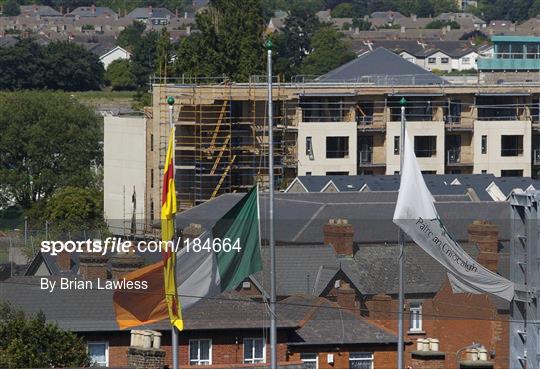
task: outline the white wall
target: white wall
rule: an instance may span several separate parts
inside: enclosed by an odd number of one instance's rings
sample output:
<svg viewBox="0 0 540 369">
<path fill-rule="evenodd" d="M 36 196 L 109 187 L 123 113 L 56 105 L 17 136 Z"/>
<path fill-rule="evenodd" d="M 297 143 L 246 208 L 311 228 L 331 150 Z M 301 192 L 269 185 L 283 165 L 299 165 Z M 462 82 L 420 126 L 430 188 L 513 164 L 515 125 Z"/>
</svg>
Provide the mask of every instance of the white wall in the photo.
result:
<svg viewBox="0 0 540 369">
<path fill-rule="evenodd" d="M 501 170 L 523 170 L 523 176 L 531 176 L 531 125 L 530 121 L 515 121 L 475 121 L 474 126 L 473 146 L 474 156 L 474 160 L 473 173 L 480 173 L 484 170 L 497 176 L 501 176 Z M 523 155 L 519 156 L 501 156 L 501 135 L 523 135 Z M 482 135 L 487 135 L 487 154 L 481 154 L 481 139 Z"/>
<path fill-rule="evenodd" d="M 306 175 L 306 172 L 311 172 L 312 175 L 326 175 L 327 172 L 347 172 L 351 175 L 356 175 L 357 171 L 357 128 L 355 122 L 336 122 L 314 123 L 305 123 L 303 122 L 298 124 L 298 175 Z M 349 137 L 349 156 L 346 158 L 326 158 L 326 137 L 333 136 L 345 136 Z M 313 155 L 312 161 L 306 153 L 306 137 L 312 137 Z"/>
<path fill-rule="evenodd" d="M 138 229 L 142 229 L 144 217 L 144 201 L 146 178 L 146 122 L 144 117 L 104 117 L 104 210 L 107 221 L 112 232 L 122 234 L 125 219 L 125 224 L 128 232 L 133 212 L 132 198 L 134 187 L 136 194 L 136 216 Z"/>
<path fill-rule="evenodd" d="M 447 71 L 450 71 L 452 68 L 452 58 L 449 56 L 439 51 L 435 53 L 424 58 L 424 68 L 431 71 L 431 70 L 436 69 Z M 441 60 L 443 58 L 448 58 L 448 63 L 442 63 Z M 429 58 L 434 58 L 436 62 L 432 63 L 429 63 Z"/>
<path fill-rule="evenodd" d="M 100 57 L 100 60 L 103 64 L 105 69 L 107 69 L 110 64 L 111 63 L 116 60 L 123 59 L 130 59 L 131 55 L 130 53 L 123 49 L 119 47 L 113 50 Z"/>
<path fill-rule="evenodd" d="M 438 174 L 444 174 L 445 170 L 445 155 L 444 148 L 445 142 L 444 123 L 441 121 L 407 121 L 406 125 L 411 145 L 414 145 L 414 136 L 436 136 L 436 155 L 432 157 L 421 157 L 417 158 L 421 170 L 434 171 Z M 401 141 L 401 122 L 388 122 L 386 136 L 386 174 L 393 174 L 399 171 L 400 167 L 400 154 L 394 155 L 394 137 L 399 136 Z"/>
</svg>

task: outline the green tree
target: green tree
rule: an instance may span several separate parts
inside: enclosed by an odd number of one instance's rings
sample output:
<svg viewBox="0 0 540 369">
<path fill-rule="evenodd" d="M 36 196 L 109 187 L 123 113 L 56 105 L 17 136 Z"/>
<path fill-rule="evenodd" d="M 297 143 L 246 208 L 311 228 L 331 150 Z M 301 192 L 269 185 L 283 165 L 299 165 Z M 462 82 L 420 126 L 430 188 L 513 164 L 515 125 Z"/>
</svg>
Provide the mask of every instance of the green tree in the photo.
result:
<svg viewBox="0 0 540 369">
<path fill-rule="evenodd" d="M 455 21 L 450 21 L 434 20 L 429 23 L 424 27 L 427 29 L 442 29 L 443 27 L 450 26 L 452 30 L 453 29 L 459 29 L 460 27 L 459 23 Z"/>
<path fill-rule="evenodd" d="M 157 49 L 156 47 L 159 34 L 154 30 L 143 35 L 135 46 L 132 54 L 133 70 L 137 81 L 137 85 L 142 88 L 149 83 L 149 78 L 154 72 L 156 68 L 155 62 Z"/>
<path fill-rule="evenodd" d="M 164 75 L 167 71 L 173 55 L 173 51 L 169 33 L 166 27 L 163 27 L 162 29 L 156 45 L 156 61 L 155 63 L 157 67 L 156 72 Z"/>
<path fill-rule="evenodd" d="M 0 167 L 0 188 L 3 192 L 3 196 L 13 201 L 26 210 L 52 195 L 58 188 L 67 186 L 88 187 L 95 187 L 95 168 L 102 164 L 102 119 L 91 109 L 83 105 L 65 93 L 36 92 L 25 92 L 0 93 Z"/>
<path fill-rule="evenodd" d="M 137 82 L 135 74 L 133 72 L 133 66 L 130 60 L 119 59 L 121 60 L 116 60 L 110 63 L 105 73 L 105 80 L 108 85 L 111 86 L 112 90 L 135 90 L 137 87 Z"/>
<path fill-rule="evenodd" d="M 20 13 L 20 5 L 14 0 L 9 0 L 4 3 L 3 11 L 3 15 L 6 16 L 18 16 Z"/>
<path fill-rule="evenodd" d="M 117 40 L 117 44 L 125 49 L 130 50 L 130 51 L 134 50 L 136 45 L 140 42 L 142 35 L 145 29 L 145 24 L 139 21 L 135 21 L 119 33 Z"/>
<path fill-rule="evenodd" d="M 211 0 L 208 7 L 197 15 L 197 24 L 200 34 L 190 36 L 188 41 L 179 42 L 176 52 L 177 58 L 173 69 L 174 75 L 198 76 L 203 70 L 212 72 L 209 76 L 226 75 L 239 82 L 247 81 L 250 75 L 264 73 L 264 59 L 263 34 L 266 24 L 260 0 Z M 201 64 L 194 66 L 194 61 Z M 201 53 L 206 54 L 201 59 Z"/>
<path fill-rule="evenodd" d="M 12 46 L 0 48 L 0 68 L 2 75 L 0 79 L 0 90 L 13 89 L 19 89 L 42 88 L 45 86 L 45 76 L 46 66 L 44 65 L 43 52 L 39 44 L 30 39 L 24 39 Z"/>
<path fill-rule="evenodd" d="M 90 362 L 84 341 L 73 333 L 60 329 L 56 324 L 48 322 L 42 312 L 34 316 L 26 316 L 23 312 L 15 310 L 5 304 L 0 304 L 0 367 L 4 368 L 69 367 L 79 367 L 88 366 Z"/>
<path fill-rule="evenodd" d="M 45 68 L 45 83 L 47 88 L 56 90 L 73 91 L 99 90 L 103 81 L 104 69 L 102 64 L 99 60 L 98 56 L 88 51 L 81 46 L 70 42 L 52 42 L 45 47 L 43 51 Z"/>
<path fill-rule="evenodd" d="M 331 12 L 331 16 L 334 18 L 351 18 L 356 16 L 356 14 L 354 14 L 355 10 L 354 5 L 351 3 L 341 3 L 336 6 Z"/>
<path fill-rule="evenodd" d="M 301 69 L 302 74 L 311 75 L 321 75 L 353 59 L 356 55 L 349 50 L 349 44 L 345 40 L 343 34 L 336 30 L 333 26 L 325 25 L 318 30 L 313 37 L 312 44 L 313 51 L 302 61 Z"/>
<path fill-rule="evenodd" d="M 300 67 L 304 59 L 311 49 L 311 41 L 313 36 L 320 26 L 319 20 L 312 9 L 299 6 L 290 11 L 283 28 L 277 35 L 272 35 L 275 42 L 276 56 L 275 69 L 277 73 L 283 74 L 285 78 L 289 78 L 300 73 Z"/>
<path fill-rule="evenodd" d="M 42 219 L 46 219 L 50 222 L 53 233 L 62 234 L 68 232 L 79 232 L 85 230 L 104 229 L 103 212 L 103 193 L 97 190 L 77 187 L 72 187 L 68 186 L 57 190 L 46 202 L 43 207 Z"/>
<path fill-rule="evenodd" d="M 357 28 L 362 31 L 363 30 L 370 30 L 372 26 L 373 25 L 369 22 L 362 19 L 354 18 L 353 21 L 352 26 L 355 28 Z"/>
</svg>

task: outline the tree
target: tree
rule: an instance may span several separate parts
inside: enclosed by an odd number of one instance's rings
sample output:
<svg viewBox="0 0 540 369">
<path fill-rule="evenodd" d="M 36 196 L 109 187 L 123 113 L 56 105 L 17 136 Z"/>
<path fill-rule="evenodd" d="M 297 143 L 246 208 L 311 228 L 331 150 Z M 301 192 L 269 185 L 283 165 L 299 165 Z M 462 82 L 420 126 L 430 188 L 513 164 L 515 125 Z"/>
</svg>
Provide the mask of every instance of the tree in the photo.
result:
<svg viewBox="0 0 540 369">
<path fill-rule="evenodd" d="M 137 82 L 135 74 L 133 72 L 133 66 L 131 60 L 120 59 L 114 61 L 110 63 L 105 73 L 105 80 L 108 85 L 111 86 L 112 90 L 135 90 L 137 87 Z"/>
<path fill-rule="evenodd" d="M 0 367 L 4 368 L 61 367 L 79 367 L 88 366 L 90 362 L 84 341 L 73 333 L 61 329 L 55 324 L 47 322 L 43 313 L 27 317 L 23 312 L 14 310 L 5 304 L 0 304 Z"/>
<path fill-rule="evenodd" d="M 442 29 L 443 27 L 450 26 L 451 29 L 459 29 L 460 27 L 459 23 L 455 21 L 434 20 L 429 23 L 424 27 L 427 29 Z"/>
<path fill-rule="evenodd" d="M 300 67 L 305 57 L 311 50 L 311 39 L 320 26 L 320 22 L 312 9 L 297 6 L 291 11 L 285 21 L 284 27 L 279 34 L 273 35 L 276 47 L 276 55 L 275 70 L 279 73 L 283 74 L 287 79 L 300 73 Z"/>
<path fill-rule="evenodd" d="M 5 2 L 3 9 L 3 15 L 6 16 L 18 16 L 20 13 L 20 5 L 14 0 L 9 0 Z"/>
<path fill-rule="evenodd" d="M 133 69 L 136 79 L 138 87 L 143 87 L 147 85 L 149 81 L 149 77 L 153 74 L 156 68 L 155 62 L 156 56 L 156 47 L 159 34 L 153 30 L 143 35 L 135 46 L 132 55 Z"/>
<path fill-rule="evenodd" d="M 0 78 L 0 90 L 13 89 L 19 89 L 42 88 L 45 86 L 45 72 L 46 68 L 44 64 L 43 55 L 43 51 L 39 44 L 30 39 L 24 39 L 12 46 L 0 48 L 0 69 L 2 72 L 2 78 Z"/>
<path fill-rule="evenodd" d="M 3 196 L 26 210 L 30 209 L 39 202 L 48 198 L 60 187 L 73 186 L 88 188 L 95 186 L 95 169 L 102 163 L 102 121 L 93 110 L 81 104 L 77 100 L 62 93 L 40 92 L 25 92 L 0 93 L 0 167 L 0 188 L 3 192 Z"/>
<path fill-rule="evenodd" d="M 46 67 L 45 78 L 45 84 L 48 89 L 71 91 L 99 90 L 103 81 L 104 69 L 102 64 L 99 60 L 98 56 L 88 51 L 81 46 L 70 42 L 52 42 L 45 47 L 43 51 L 45 67 Z"/>
<path fill-rule="evenodd" d="M 169 33 L 166 27 L 163 27 L 160 35 L 157 41 L 156 48 L 156 61 L 157 71 L 160 75 L 166 73 L 169 65 L 171 61 L 173 54 L 172 46 Z"/>
<path fill-rule="evenodd" d="M 313 37 L 312 44 L 313 51 L 302 61 L 301 69 L 302 74 L 311 75 L 321 75 L 353 59 L 356 55 L 349 50 L 349 44 L 344 39 L 344 35 L 338 31 L 331 25 L 325 25 L 318 30 Z"/>
<path fill-rule="evenodd" d="M 51 224 L 53 232 L 63 233 L 70 232 L 76 232 L 84 230 L 92 230 L 104 228 L 103 215 L 103 196 L 102 192 L 90 189 L 68 186 L 57 190 L 46 202 L 43 208 L 43 213 L 42 218 L 48 220 Z"/>
<path fill-rule="evenodd" d="M 135 47 L 140 41 L 142 35 L 145 29 L 145 24 L 139 21 L 134 21 L 133 23 L 120 32 L 116 41 L 118 45 L 125 49 L 132 51 Z"/>
<path fill-rule="evenodd" d="M 188 38 L 193 40 L 180 43 L 176 51 L 177 56 L 175 65 L 173 70 L 176 75 L 182 75 L 193 76 L 199 74 L 201 70 L 213 71 L 214 75 L 227 75 L 235 81 L 242 82 L 248 81 L 250 75 L 264 73 L 264 59 L 263 34 L 266 24 L 260 0 L 211 0 L 208 7 L 197 15 L 197 26 L 200 31 L 200 36 L 193 35 Z M 199 61 L 204 64 L 191 69 L 193 60 Z M 190 61 L 186 63 L 181 60 L 181 56 L 186 58 Z M 200 57 L 201 52 L 206 54 L 203 61 Z M 196 48 L 201 48 L 199 52 Z"/>
</svg>

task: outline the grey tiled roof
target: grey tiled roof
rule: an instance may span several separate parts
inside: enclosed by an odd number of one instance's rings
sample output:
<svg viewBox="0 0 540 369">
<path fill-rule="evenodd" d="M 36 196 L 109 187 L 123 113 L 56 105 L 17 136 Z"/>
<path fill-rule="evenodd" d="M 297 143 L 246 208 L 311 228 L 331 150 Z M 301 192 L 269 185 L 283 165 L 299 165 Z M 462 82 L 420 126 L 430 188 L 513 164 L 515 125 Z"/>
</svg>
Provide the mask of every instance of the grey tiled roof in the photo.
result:
<svg viewBox="0 0 540 369">
<path fill-rule="evenodd" d="M 348 219 L 355 229 L 354 241 L 362 243 L 381 243 L 397 241 L 398 230 L 392 221 L 395 206 L 396 194 L 377 192 L 345 192 L 343 193 L 280 193 L 275 195 L 275 234 L 277 243 L 317 244 L 322 242 L 324 225 L 329 219 L 342 218 Z M 509 226 L 510 208 L 507 202 L 465 202 L 459 201 L 443 202 L 436 202 L 436 206 L 446 226 L 458 241 L 468 240 L 467 226 L 475 220 L 487 220 L 499 226 L 502 240 L 509 240 Z M 182 228 L 191 223 L 199 223 L 207 230 L 241 198 L 242 194 L 226 194 L 177 215 L 177 226 Z M 263 193 L 260 198 L 262 222 L 261 227 L 263 239 L 267 239 L 267 230 L 266 219 L 268 199 L 267 193 Z"/>
<path fill-rule="evenodd" d="M 114 17 L 118 14 L 108 7 L 104 7 L 96 6 L 98 7 L 85 6 L 81 6 L 83 7 L 78 7 L 68 14 L 66 15 L 69 16 L 92 17 L 107 16 Z"/>
<path fill-rule="evenodd" d="M 406 60 L 392 52 L 384 48 L 380 47 L 357 58 L 319 77 L 317 80 L 322 81 L 360 81 L 367 77 L 377 77 L 373 83 L 381 83 L 395 85 L 434 85 L 448 84 L 445 80 L 438 76 Z"/>
<path fill-rule="evenodd" d="M 165 8 L 156 8 L 141 7 L 137 8 L 128 13 L 126 17 L 131 18 L 137 19 L 160 18 L 173 17 L 176 15 L 169 10 Z"/>
</svg>

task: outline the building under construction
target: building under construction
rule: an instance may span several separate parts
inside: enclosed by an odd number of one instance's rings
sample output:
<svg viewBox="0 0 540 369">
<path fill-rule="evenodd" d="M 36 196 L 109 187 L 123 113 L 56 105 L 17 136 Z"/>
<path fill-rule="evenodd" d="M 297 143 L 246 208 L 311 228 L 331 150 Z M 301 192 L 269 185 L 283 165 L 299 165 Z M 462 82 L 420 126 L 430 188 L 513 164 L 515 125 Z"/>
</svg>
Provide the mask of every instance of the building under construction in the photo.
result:
<svg viewBox="0 0 540 369">
<path fill-rule="evenodd" d="M 148 208 L 154 215 L 161 185 L 157 182 L 163 172 L 166 146 L 169 132 L 169 107 L 166 100 L 170 96 L 175 98 L 173 119 L 176 129 L 176 148 L 175 159 L 177 192 L 180 210 L 186 209 L 211 199 L 223 193 L 244 191 L 252 186 L 257 180 L 263 187 L 267 186 L 268 172 L 268 142 L 267 95 L 263 83 L 251 83 L 240 85 L 232 84 L 225 80 L 214 81 L 210 84 L 200 80 L 198 84 L 173 84 L 169 79 L 166 84 L 154 84 L 153 89 L 153 107 L 150 119 L 153 123 L 148 125 L 149 147 L 151 152 L 148 156 L 149 180 L 154 190 L 151 197 L 153 201 Z M 278 184 L 285 185 L 285 178 L 294 178 L 296 171 L 296 156 L 295 149 L 296 136 L 293 124 L 295 109 L 289 106 L 290 97 L 286 96 L 278 84 L 274 92 L 274 131 L 275 173 Z"/>
</svg>

